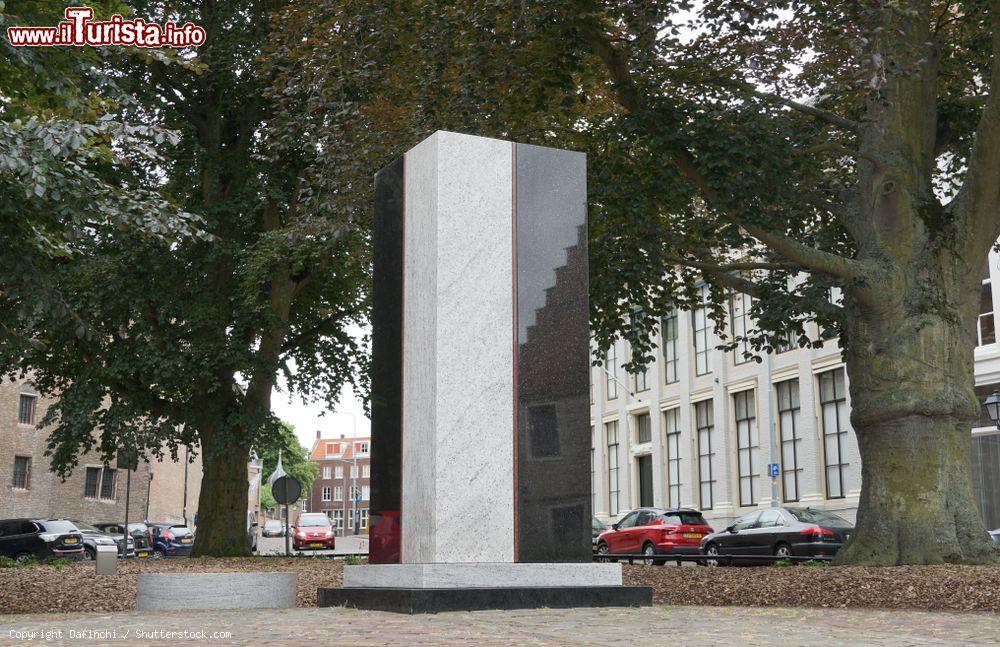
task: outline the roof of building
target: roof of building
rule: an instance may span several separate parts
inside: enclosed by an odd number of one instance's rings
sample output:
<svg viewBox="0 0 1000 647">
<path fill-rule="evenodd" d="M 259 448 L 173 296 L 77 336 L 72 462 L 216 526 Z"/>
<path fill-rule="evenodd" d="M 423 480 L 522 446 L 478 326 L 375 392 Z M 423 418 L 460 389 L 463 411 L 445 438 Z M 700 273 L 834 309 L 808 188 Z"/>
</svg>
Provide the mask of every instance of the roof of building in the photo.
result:
<svg viewBox="0 0 1000 647">
<path fill-rule="evenodd" d="M 315 441 L 309 455 L 310 460 L 350 459 L 354 457 L 354 445 L 357 443 L 370 443 L 370 437 L 358 437 L 356 438 L 320 438 Z M 368 456 L 359 452 L 359 457 L 363 455 Z"/>
</svg>

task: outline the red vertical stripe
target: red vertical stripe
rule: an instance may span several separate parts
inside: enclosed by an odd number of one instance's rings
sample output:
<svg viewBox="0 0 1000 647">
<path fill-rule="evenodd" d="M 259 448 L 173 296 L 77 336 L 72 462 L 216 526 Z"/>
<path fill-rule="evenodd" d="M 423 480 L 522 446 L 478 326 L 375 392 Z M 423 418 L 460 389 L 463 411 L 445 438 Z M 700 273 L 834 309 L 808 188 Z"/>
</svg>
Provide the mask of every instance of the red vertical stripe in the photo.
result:
<svg viewBox="0 0 1000 647">
<path fill-rule="evenodd" d="M 404 371 L 405 351 L 405 303 L 406 239 L 406 188 L 407 166 L 407 153 L 403 154 L 401 231 L 402 247 L 401 278 L 400 337 L 400 423 L 399 446 L 400 455 L 399 482 L 400 493 L 399 498 L 399 563 L 405 563 L 403 552 L 403 539 L 405 531 L 403 524 L 403 487 L 404 455 L 403 451 L 404 439 L 404 402 L 405 380 Z"/>
</svg>

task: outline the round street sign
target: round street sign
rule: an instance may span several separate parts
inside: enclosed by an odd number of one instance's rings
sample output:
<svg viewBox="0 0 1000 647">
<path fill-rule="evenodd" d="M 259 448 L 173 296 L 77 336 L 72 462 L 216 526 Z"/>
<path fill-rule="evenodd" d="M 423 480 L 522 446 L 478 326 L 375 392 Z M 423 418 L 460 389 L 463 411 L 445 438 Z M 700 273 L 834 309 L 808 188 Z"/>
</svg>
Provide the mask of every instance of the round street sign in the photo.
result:
<svg viewBox="0 0 1000 647">
<path fill-rule="evenodd" d="M 301 484 L 293 477 L 287 475 L 276 479 L 272 486 L 272 495 L 278 504 L 287 505 L 291 504 L 298 500 L 301 494 Z"/>
</svg>

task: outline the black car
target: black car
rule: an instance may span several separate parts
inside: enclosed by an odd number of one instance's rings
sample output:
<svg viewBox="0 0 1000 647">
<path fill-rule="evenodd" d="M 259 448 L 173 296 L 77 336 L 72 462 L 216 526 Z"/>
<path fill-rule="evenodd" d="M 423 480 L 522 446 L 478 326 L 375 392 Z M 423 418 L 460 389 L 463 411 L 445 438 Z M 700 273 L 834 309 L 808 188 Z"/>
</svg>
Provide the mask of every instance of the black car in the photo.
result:
<svg viewBox="0 0 1000 647">
<path fill-rule="evenodd" d="M 128 523 L 129 533 L 134 545 L 134 552 L 136 557 L 143 558 L 152 556 L 152 537 L 151 532 L 146 524 L 137 522 L 135 523 Z M 92 524 L 99 530 L 112 535 L 124 535 L 122 523 L 104 522 Z"/>
<path fill-rule="evenodd" d="M 78 560 L 84 556 L 84 545 L 82 533 L 70 522 L 64 519 L 8 519 L 0 521 L 0 556 L 9 557 L 23 563 L 33 558 L 39 560 L 64 557 Z"/>
<path fill-rule="evenodd" d="M 738 559 L 742 556 L 773 556 L 779 558 L 794 556 L 811 557 L 823 557 L 835 555 L 853 531 L 853 524 L 834 514 L 816 509 L 783 507 L 758 510 L 745 515 L 724 530 L 707 535 L 701 542 L 701 553 L 708 555 L 731 555 L 737 558 L 732 560 L 712 560 L 705 562 L 712 566 L 722 563 L 747 564 L 768 564 L 769 560 Z"/>
<path fill-rule="evenodd" d="M 129 537 L 127 547 L 122 534 L 115 535 L 101 530 L 89 524 L 76 520 L 70 520 L 79 529 L 83 537 L 85 555 L 85 559 L 90 560 L 96 559 L 98 545 L 115 546 L 118 558 L 134 556 L 134 541 Z"/>
</svg>

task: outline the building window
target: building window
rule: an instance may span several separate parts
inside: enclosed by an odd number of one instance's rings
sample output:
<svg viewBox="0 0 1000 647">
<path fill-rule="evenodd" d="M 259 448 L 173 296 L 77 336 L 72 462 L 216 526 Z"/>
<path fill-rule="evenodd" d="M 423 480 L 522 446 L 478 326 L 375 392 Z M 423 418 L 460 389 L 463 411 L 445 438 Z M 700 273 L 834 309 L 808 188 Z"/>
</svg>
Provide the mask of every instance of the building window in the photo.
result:
<svg viewBox="0 0 1000 647">
<path fill-rule="evenodd" d="M 845 446 L 849 417 L 847 411 L 844 369 L 840 368 L 819 375 L 819 385 L 824 441 L 824 458 L 827 499 L 845 498 L 844 477 L 845 469 L 848 465 L 845 454 Z"/>
<path fill-rule="evenodd" d="M 798 445 L 800 441 L 799 431 L 801 427 L 800 416 L 799 389 L 799 383 L 797 379 L 776 383 L 779 433 L 781 445 L 782 481 L 783 502 L 795 502 L 799 500 L 799 473 L 801 469 L 798 462 Z"/>
<path fill-rule="evenodd" d="M 332 524 L 336 531 L 343 531 L 344 525 L 344 510 L 332 510 Z"/>
<path fill-rule="evenodd" d="M 737 292 L 730 297 L 730 312 L 732 323 L 732 333 L 737 345 L 734 349 L 734 363 L 738 365 L 749 362 L 753 356 L 750 344 L 745 338 L 749 332 L 750 324 L 749 314 L 752 303 L 752 297 L 741 292 Z"/>
<path fill-rule="evenodd" d="M 618 454 L 618 421 L 612 421 L 604 424 L 608 454 L 608 513 L 612 516 L 617 516 L 619 509 Z"/>
<path fill-rule="evenodd" d="M 334 500 L 339 501 L 343 500 L 343 486 L 335 486 L 334 491 Z"/>
<path fill-rule="evenodd" d="M 369 510 L 366 508 L 362 508 L 360 511 L 360 528 L 364 530 L 368 528 Z"/>
<path fill-rule="evenodd" d="M 344 475 L 343 468 L 343 466 L 339 465 L 335 467 L 335 478 L 338 479 L 342 479 Z"/>
<path fill-rule="evenodd" d="M 367 464 L 362 466 L 362 478 L 370 478 L 370 465 Z"/>
<path fill-rule="evenodd" d="M 680 505 L 680 491 L 681 487 L 680 472 L 680 427 L 679 408 L 669 409 L 664 414 L 664 422 L 666 442 L 668 507 L 677 509 Z"/>
<path fill-rule="evenodd" d="M 981 284 L 981 291 L 978 324 L 978 345 L 984 345 L 996 343 L 996 338 L 990 270 L 989 264 L 987 263 L 985 274 Z"/>
<path fill-rule="evenodd" d="M 613 343 L 607 350 L 605 354 L 605 361 L 603 365 L 606 388 L 606 400 L 613 400 L 617 398 L 617 383 L 615 380 L 616 366 L 617 360 L 615 347 Z"/>
<path fill-rule="evenodd" d="M 357 464 L 352 464 L 350 470 L 350 478 L 354 479 L 358 478 L 359 474 L 359 470 Z"/>
<path fill-rule="evenodd" d="M 105 500 L 115 500 L 115 489 L 117 470 L 111 468 L 103 467 L 101 476 L 100 499 Z"/>
<path fill-rule="evenodd" d="M 640 392 L 649 390 L 648 375 L 648 367 L 644 364 L 643 369 L 631 375 L 633 385 L 636 392 Z M 645 316 L 641 308 L 633 308 L 633 312 L 630 316 L 630 326 L 634 332 L 643 320 Z M 630 359 L 635 360 L 635 354 L 630 350 Z"/>
<path fill-rule="evenodd" d="M 331 468 L 332 467 L 327 466 L 323 467 L 323 474 L 322 478 L 325 479 L 330 479 L 331 477 L 332 472 Z"/>
<path fill-rule="evenodd" d="M 357 486 L 351 486 L 349 490 L 350 496 L 350 501 L 355 501 L 361 492 L 361 488 Z"/>
<path fill-rule="evenodd" d="M 700 299 L 701 303 L 692 313 L 693 330 L 695 354 L 695 369 L 696 375 L 703 375 L 711 372 L 711 356 L 710 339 L 711 335 L 710 322 L 708 315 L 708 306 L 710 295 L 707 284 L 700 287 Z"/>
<path fill-rule="evenodd" d="M 700 509 L 705 510 L 711 510 L 714 504 L 714 479 L 712 469 L 712 459 L 714 455 L 712 447 L 712 437 L 714 426 L 712 400 L 695 403 L 695 412 L 699 463 L 698 467 L 699 475 L 699 485 Z"/>
<path fill-rule="evenodd" d="M 678 312 L 674 306 L 670 306 L 666 313 L 661 319 L 661 345 L 664 362 L 664 379 L 667 384 L 678 382 L 678 367 L 679 363 L 678 352 L 678 339 L 679 335 L 678 324 Z"/>
<path fill-rule="evenodd" d="M 97 499 L 98 485 L 100 474 L 100 468 L 91 467 L 86 468 L 85 483 L 85 498 L 93 499 Z"/>
<path fill-rule="evenodd" d="M 636 393 L 649 390 L 648 375 L 648 369 L 644 369 L 639 372 L 632 375 Z"/>
<path fill-rule="evenodd" d="M 758 504 L 759 476 L 759 436 L 756 423 L 754 390 L 750 389 L 733 395 L 737 436 L 740 506 L 752 506 Z"/>
<path fill-rule="evenodd" d="M 649 414 L 641 414 L 636 417 L 636 439 L 639 444 L 651 442 L 651 419 Z"/>
<path fill-rule="evenodd" d="M 362 500 L 370 500 L 370 486 L 361 486 L 362 498 Z"/>
<path fill-rule="evenodd" d="M 365 455 L 369 454 L 369 443 L 367 442 L 361 442 L 360 445 L 360 454 Z"/>
<path fill-rule="evenodd" d="M 327 502 L 332 500 L 332 493 L 330 487 L 322 487 L 322 501 Z"/>
<path fill-rule="evenodd" d="M 12 486 L 15 489 L 20 489 L 25 490 L 29 488 L 30 480 L 30 465 L 31 461 L 30 457 L 19 456 L 15 456 L 14 460 Z"/>
<path fill-rule="evenodd" d="M 33 425 L 35 420 L 36 396 L 25 394 L 20 394 L 18 414 L 18 420 L 19 424 Z"/>
</svg>

